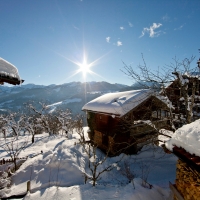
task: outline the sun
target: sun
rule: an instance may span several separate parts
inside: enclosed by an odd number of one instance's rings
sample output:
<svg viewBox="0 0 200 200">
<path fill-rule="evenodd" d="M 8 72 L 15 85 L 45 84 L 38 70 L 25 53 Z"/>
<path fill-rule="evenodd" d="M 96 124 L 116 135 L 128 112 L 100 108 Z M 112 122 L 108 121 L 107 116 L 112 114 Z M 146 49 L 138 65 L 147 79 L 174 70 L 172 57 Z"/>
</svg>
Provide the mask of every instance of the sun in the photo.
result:
<svg viewBox="0 0 200 200">
<path fill-rule="evenodd" d="M 73 74 L 68 77 L 69 78 L 70 78 L 80 73 L 82 73 L 84 80 L 86 80 L 88 74 L 90 75 L 94 75 L 99 77 L 103 79 L 105 78 L 103 77 L 91 70 L 92 67 L 98 64 L 101 59 L 105 56 L 108 54 L 106 54 L 104 55 L 91 62 L 88 63 L 87 60 L 87 55 L 85 51 L 83 53 L 82 62 L 70 59 L 60 54 L 59 55 L 63 57 L 69 61 L 77 66 L 78 68 Z"/>
<path fill-rule="evenodd" d="M 87 63 L 86 59 L 84 59 L 82 64 L 81 62 L 78 66 L 80 67 L 78 71 L 81 72 L 82 72 L 83 76 L 86 76 L 87 73 L 91 73 L 90 66 L 91 68 L 91 65 Z"/>
</svg>

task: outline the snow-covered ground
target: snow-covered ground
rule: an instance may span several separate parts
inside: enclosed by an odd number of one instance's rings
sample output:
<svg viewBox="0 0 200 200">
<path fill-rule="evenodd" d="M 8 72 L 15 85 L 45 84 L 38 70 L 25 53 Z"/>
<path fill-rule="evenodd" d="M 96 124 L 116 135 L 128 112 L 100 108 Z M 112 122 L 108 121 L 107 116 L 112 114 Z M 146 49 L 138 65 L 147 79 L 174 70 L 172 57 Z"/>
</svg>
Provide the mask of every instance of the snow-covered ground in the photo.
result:
<svg viewBox="0 0 200 200">
<path fill-rule="evenodd" d="M 165 154 L 162 148 L 157 146 L 149 145 L 143 148 L 141 152 L 137 155 L 120 155 L 115 157 L 108 158 L 104 164 L 99 166 L 100 171 L 106 166 L 113 163 L 115 167 L 112 171 L 103 173 L 100 180 L 97 183 L 96 187 L 92 187 L 91 183 L 84 184 L 84 177 L 80 169 L 83 168 L 89 173 L 88 165 L 88 158 L 81 145 L 78 144 L 79 135 L 77 133 L 73 132 L 68 139 L 65 135 L 51 136 L 45 134 L 36 135 L 35 143 L 31 145 L 31 136 L 20 136 L 18 142 L 23 142 L 27 139 L 29 142 L 25 150 L 21 152 L 19 157 L 29 156 L 28 158 L 15 173 L 12 177 L 12 186 L 8 189 L 0 190 L 0 195 L 5 196 L 18 195 L 26 192 L 26 187 L 27 181 L 31 180 L 31 193 L 27 193 L 24 199 L 43 199 L 48 200 L 52 199 L 87 200 L 93 199 L 100 200 L 104 199 L 137 200 L 156 200 L 171 199 L 170 192 L 168 185 L 169 181 L 174 183 L 175 177 L 175 167 L 177 158 L 172 154 Z M 128 179 L 122 173 L 125 162 L 127 164 L 131 172 L 135 174 L 134 182 L 135 190 L 132 183 L 129 183 Z M 2 147 L 4 139 L 0 137 L 0 158 L 8 158 L 7 154 Z M 142 186 L 141 178 L 147 178 L 147 182 L 154 186 L 150 189 L 149 187 L 146 188 Z M 99 149 L 96 156 L 100 156 L 102 153 Z M 123 158 L 118 164 L 117 161 L 123 156 Z M 8 143 L 11 138 L 7 138 Z M 85 134 L 87 130 L 85 127 Z M 32 157 L 37 154 L 37 156 Z"/>
</svg>

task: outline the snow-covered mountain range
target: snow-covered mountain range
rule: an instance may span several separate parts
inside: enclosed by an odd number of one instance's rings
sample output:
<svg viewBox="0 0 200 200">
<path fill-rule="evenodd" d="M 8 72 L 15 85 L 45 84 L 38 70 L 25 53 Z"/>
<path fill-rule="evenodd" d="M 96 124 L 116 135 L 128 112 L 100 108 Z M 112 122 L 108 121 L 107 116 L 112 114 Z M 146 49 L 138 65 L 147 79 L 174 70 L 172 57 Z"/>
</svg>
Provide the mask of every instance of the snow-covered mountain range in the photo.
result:
<svg viewBox="0 0 200 200">
<path fill-rule="evenodd" d="M 69 108 L 73 113 L 80 113 L 82 108 L 84 104 L 93 99 L 103 94 L 111 92 L 122 91 L 125 87 L 126 89 L 130 88 L 129 86 L 120 84 L 113 84 L 106 82 L 88 82 L 84 83 L 78 82 L 72 82 L 59 85 L 54 84 L 47 86 L 31 84 L 24 84 L 20 86 L 15 86 L 11 87 L 5 86 L 0 86 L 0 111 L 2 112 L 10 110 L 15 111 L 23 109 L 23 104 L 30 102 L 35 104 L 37 108 L 40 102 L 44 103 L 49 106 L 50 110 L 52 111 L 58 108 L 63 109 Z"/>
</svg>

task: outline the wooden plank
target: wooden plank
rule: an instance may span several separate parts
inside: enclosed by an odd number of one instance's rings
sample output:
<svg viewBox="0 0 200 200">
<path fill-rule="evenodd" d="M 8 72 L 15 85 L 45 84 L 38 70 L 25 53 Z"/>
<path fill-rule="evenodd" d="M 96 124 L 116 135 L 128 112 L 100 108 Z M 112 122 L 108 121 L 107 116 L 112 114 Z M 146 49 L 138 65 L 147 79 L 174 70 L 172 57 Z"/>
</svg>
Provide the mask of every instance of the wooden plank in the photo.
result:
<svg viewBox="0 0 200 200">
<path fill-rule="evenodd" d="M 176 188 L 171 182 L 169 182 L 169 186 L 171 190 L 178 200 L 184 200 L 184 199 L 177 189 Z"/>
</svg>

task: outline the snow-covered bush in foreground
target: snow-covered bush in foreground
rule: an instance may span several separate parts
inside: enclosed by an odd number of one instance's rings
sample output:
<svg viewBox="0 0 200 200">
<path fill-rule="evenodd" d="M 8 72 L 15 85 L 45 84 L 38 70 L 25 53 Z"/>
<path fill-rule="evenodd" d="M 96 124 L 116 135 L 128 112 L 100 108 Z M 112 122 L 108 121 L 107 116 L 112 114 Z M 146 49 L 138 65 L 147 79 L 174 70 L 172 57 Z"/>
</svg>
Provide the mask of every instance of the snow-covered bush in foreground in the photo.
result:
<svg viewBox="0 0 200 200">
<path fill-rule="evenodd" d="M 0 171 L 0 189 L 10 186 L 11 182 L 11 180 L 9 176 L 8 178 L 8 174 L 9 173 L 5 172 Z"/>
<path fill-rule="evenodd" d="M 79 140 L 78 145 L 80 145 L 81 146 L 83 150 L 83 155 L 84 153 L 87 157 L 87 161 L 84 162 L 84 165 L 79 167 L 79 168 L 82 172 L 84 175 L 86 184 L 87 180 L 91 180 L 92 181 L 92 185 L 95 186 L 96 185 L 98 180 L 100 180 L 103 173 L 108 172 L 109 172 L 114 169 L 121 160 L 122 160 L 123 156 L 124 155 L 120 155 L 119 159 L 117 162 L 113 163 L 106 162 L 107 158 L 108 160 L 109 150 L 105 154 L 99 151 L 96 144 L 93 143 L 93 141 L 86 141 L 86 139 L 83 127 L 83 117 L 79 116 L 78 116 L 74 123 L 74 127 L 76 131 L 79 136 Z"/>
</svg>

